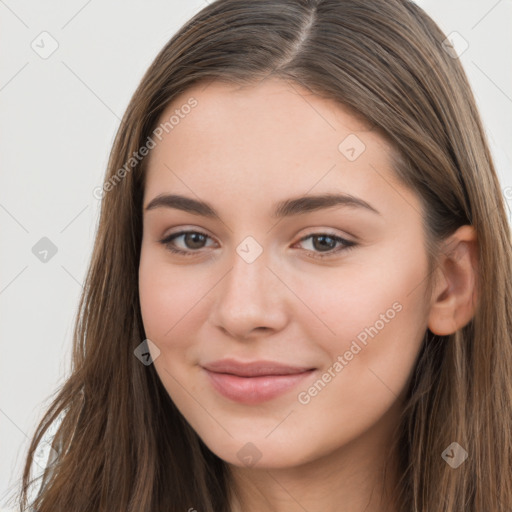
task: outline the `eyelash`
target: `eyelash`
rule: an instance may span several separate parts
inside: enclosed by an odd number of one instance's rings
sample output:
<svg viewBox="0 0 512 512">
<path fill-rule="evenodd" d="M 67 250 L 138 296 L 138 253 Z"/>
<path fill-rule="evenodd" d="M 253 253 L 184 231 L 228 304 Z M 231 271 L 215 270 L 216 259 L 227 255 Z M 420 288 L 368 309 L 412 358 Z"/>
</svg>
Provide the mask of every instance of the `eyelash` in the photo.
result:
<svg viewBox="0 0 512 512">
<path fill-rule="evenodd" d="M 352 249 L 358 245 L 357 243 L 345 239 L 328 233 L 312 233 L 300 239 L 299 242 L 302 242 L 310 238 L 324 236 L 331 238 L 335 241 L 343 244 L 342 248 L 333 249 L 326 253 L 320 253 L 312 251 L 305 251 L 311 254 L 311 257 L 315 259 L 324 259 L 344 251 Z M 163 245 L 171 252 L 177 254 L 189 257 L 197 254 L 200 250 L 193 250 L 185 251 L 174 247 L 171 243 L 174 239 L 187 234 L 196 234 L 203 235 L 210 238 L 206 233 L 191 230 L 189 231 L 183 231 L 169 235 L 169 236 L 159 241 Z"/>
</svg>

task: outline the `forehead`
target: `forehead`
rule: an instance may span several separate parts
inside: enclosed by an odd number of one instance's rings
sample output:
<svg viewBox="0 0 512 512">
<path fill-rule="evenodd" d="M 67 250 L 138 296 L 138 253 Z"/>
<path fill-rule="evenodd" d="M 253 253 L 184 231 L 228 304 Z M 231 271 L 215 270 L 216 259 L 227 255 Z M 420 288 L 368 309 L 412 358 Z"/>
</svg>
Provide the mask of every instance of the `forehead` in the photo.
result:
<svg viewBox="0 0 512 512">
<path fill-rule="evenodd" d="M 376 132 L 371 132 L 369 123 L 348 107 L 333 100 L 318 96 L 297 84 L 273 78 L 264 80 L 256 84 L 243 86 L 236 84 L 215 81 L 204 84 L 195 85 L 177 97 L 169 104 L 160 117 L 158 124 L 164 128 L 166 122 L 173 118 L 172 127 L 168 126 L 164 138 L 171 130 L 174 135 L 184 132 L 184 136 L 194 132 L 195 140 L 190 142 L 206 142 L 201 140 L 205 134 L 209 143 L 222 140 L 228 135 L 233 142 L 251 144 L 275 141 L 281 144 L 321 137 L 326 139 L 325 146 L 334 144 L 336 149 L 338 139 L 345 133 L 367 133 L 366 137 L 380 138 Z M 300 154 L 302 149 L 296 145 L 294 152 Z M 188 105 L 192 102 L 196 104 L 192 109 Z"/>
<path fill-rule="evenodd" d="M 390 183 L 394 180 L 391 157 L 392 149 L 383 137 L 345 107 L 332 100 L 320 97 L 297 85 L 275 79 L 268 79 L 255 85 L 244 86 L 216 81 L 192 87 L 177 97 L 165 110 L 159 120 L 161 141 L 155 138 L 156 146 L 150 151 L 147 169 L 145 197 L 150 198 L 164 192 L 192 193 L 198 196 L 234 202 L 238 198 L 276 202 L 285 197 L 302 195 L 308 192 L 322 193 L 336 191 L 359 195 L 383 195 L 383 175 Z"/>
</svg>

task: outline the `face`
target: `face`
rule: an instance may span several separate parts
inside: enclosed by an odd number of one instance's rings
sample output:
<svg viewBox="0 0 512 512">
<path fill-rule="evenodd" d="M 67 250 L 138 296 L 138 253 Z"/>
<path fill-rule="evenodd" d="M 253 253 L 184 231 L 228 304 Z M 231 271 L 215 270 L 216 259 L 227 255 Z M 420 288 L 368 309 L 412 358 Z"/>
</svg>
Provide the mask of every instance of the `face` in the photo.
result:
<svg viewBox="0 0 512 512">
<path fill-rule="evenodd" d="M 310 462 L 342 449 L 367 432 L 378 432 L 394 409 L 412 371 L 427 325 L 428 309 L 423 295 L 426 285 L 427 263 L 419 197 L 396 181 L 392 168 L 390 148 L 379 134 L 365 126 L 342 106 L 299 87 L 272 78 L 249 88 L 216 82 L 191 88 L 173 101 L 161 117 L 163 124 L 175 113 L 172 129 L 160 130 L 149 156 L 143 202 L 144 214 L 139 279 L 141 309 L 146 336 L 159 351 L 152 351 L 156 373 L 178 409 L 208 447 L 221 458 L 235 466 L 290 467 Z"/>
</svg>

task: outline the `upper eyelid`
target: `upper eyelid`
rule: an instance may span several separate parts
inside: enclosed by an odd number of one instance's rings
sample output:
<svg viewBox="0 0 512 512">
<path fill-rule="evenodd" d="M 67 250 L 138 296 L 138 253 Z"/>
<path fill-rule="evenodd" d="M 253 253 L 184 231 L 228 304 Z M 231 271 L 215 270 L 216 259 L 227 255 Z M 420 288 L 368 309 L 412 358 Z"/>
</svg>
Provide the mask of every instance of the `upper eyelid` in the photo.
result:
<svg viewBox="0 0 512 512">
<path fill-rule="evenodd" d="M 176 237 L 177 238 L 180 236 L 192 233 L 196 233 L 199 234 L 204 235 L 213 240 L 216 238 L 214 237 L 208 233 L 200 229 L 181 229 L 175 232 L 172 232 L 160 238 L 162 239 L 159 240 L 166 240 L 172 237 Z"/>
<path fill-rule="evenodd" d="M 351 235 L 342 235 L 335 233 L 331 233 L 328 229 L 316 228 L 315 227 L 316 231 L 312 231 L 299 237 L 296 243 L 300 242 L 311 237 L 324 235 L 331 236 L 334 238 L 338 238 L 354 244 L 357 243 L 357 240 L 353 240 Z M 173 232 L 166 235 L 159 240 L 164 241 L 169 239 L 173 240 L 187 234 L 194 233 L 204 235 L 209 238 L 215 241 L 215 237 L 212 236 L 201 229 L 180 229 L 179 231 Z"/>
</svg>

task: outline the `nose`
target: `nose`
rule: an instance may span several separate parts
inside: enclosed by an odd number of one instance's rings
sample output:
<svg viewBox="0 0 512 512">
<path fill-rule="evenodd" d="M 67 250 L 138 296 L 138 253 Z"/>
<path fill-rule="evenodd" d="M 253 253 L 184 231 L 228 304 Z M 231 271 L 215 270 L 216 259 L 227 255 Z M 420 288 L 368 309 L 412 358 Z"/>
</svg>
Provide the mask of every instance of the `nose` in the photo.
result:
<svg viewBox="0 0 512 512">
<path fill-rule="evenodd" d="M 280 330 L 287 324 L 287 306 L 291 293 L 278 276 L 279 272 L 272 268 L 265 249 L 254 261 L 247 260 L 234 250 L 230 261 L 231 267 L 215 288 L 211 317 L 213 325 L 237 339 L 246 339 L 256 335 L 261 335 L 261 331 L 271 333 Z"/>
</svg>

